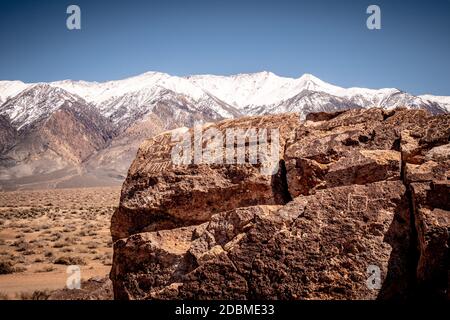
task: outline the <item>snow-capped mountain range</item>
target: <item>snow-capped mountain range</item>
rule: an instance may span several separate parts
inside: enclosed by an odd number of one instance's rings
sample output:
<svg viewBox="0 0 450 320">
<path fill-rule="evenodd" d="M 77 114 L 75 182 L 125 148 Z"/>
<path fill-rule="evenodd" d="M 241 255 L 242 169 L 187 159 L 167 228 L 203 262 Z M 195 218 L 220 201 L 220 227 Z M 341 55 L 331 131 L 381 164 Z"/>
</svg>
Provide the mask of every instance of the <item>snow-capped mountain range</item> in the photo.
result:
<svg viewBox="0 0 450 320">
<path fill-rule="evenodd" d="M 410 108 L 424 108 L 435 114 L 450 112 L 450 97 L 426 95 L 416 96 L 394 88 L 377 89 L 355 88 L 343 88 L 325 82 L 309 74 L 296 78 L 281 77 L 269 72 L 227 76 L 199 75 L 180 77 L 158 72 L 148 72 L 137 76 L 115 81 L 101 82 L 74 81 L 68 80 L 46 83 L 24 83 L 20 81 L 0 81 L 0 189 L 19 188 L 32 186 L 49 187 L 97 185 L 121 183 L 140 143 L 145 139 L 162 131 L 183 126 L 192 126 L 198 119 L 207 122 L 250 115 L 297 112 L 304 118 L 309 112 L 334 111 L 352 108 L 380 107 L 390 109 L 402 106 Z"/>
<path fill-rule="evenodd" d="M 39 113 L 48 111 L 52 112 L 65 100 L 83 100 L 97 107 L 101 114 L 111 119 L 114 123 L 127 126 L 140 117 L 151 111 L 158 102 L 174 99 L 183 100 L 188 107 L 210 111 L 215 118 L 230 118 L 242 115 L 253 115 L 269 113 L 298 112 L 304 115 L 312 111 L 325 111 L 346 108 L 358 108 L 381 107 L 389 109 L 401 106 L 415 108 L 419 107 L 426 108 L 434 113 L 450 112 L 450 97 L 435 96 L 429 95 L 415 96 L 394 88 L 375 89 L 357 88 L 343 88 L 325 82 L 309 74 L 305 74 L 296 79 L 278 76 L 270 72 L 265 72 L 227 76 L 199 75 L 180 77 L 158 72 L 149 72 L 122 80 L 103 82 L 94 82 L 66 80 L 48 83 L 27 84 L 19 81 L 0 81 L 0 113 L 8 115 L 15 126 L 19 128 L 30 123 L 39 118 Z M 65 91 L 52 91 L 52 95 L 48 95 L 47 103 L 52 106 L 45 108 L 45 97 L 49 91 L 48 85 Z M 40 91 L 30 96 L 29 91 L 33 89 Z M 35 103 L 29 99 L 36 99 Z"/>
</svg>

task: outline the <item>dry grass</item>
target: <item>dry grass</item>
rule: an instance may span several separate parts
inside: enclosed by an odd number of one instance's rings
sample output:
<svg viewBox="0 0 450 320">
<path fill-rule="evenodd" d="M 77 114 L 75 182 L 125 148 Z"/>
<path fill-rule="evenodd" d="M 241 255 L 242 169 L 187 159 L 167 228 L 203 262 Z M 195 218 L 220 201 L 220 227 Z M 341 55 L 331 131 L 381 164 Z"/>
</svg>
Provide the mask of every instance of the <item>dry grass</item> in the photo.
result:
<svg viewBox="0 0 450 320">
<path fill-rule="evenodd" d="M 69 265 L 85 265 L 87 264 L 84 258 L 76 256 L 61 256 L 54 260 L 54 264 Z M 93 260 L 95 260 L 95 257 L 93 257 Z"/>
<path fill-rule="evenodd" d="M 0 300 L 47 300 L 52 292 L 49 290 L 35 290 L 37 291 L 29 292 L 20 292 L 16 293 L 13 297 L 3 292 L 0 292 Z"/>
<path fill-rule="evenodd" d="M 121 189 L 117 187 L 105 188 L 65 189 L 26 191 L 0 192 L 0 274 L 21 273 L 38 275 L 50 272 L 60 272 L 65 274 L 66 265 L 84 265 L 88 268 L 96 268 L 111 265 L 112 253 L 112 244 L 109 230 L 111 216 L 118 203 Z M 2 276 L 0 276 L 0 292 L 3 292 L 2 287 Z M 36 294 L 34 298 L 41 298 L 46 295 Z"/>
<path fill-rule="evenodd" d="M 15 272 L 15 268 L 14 268 L 12 263 L 9 261 L 0 261 L 0 274 L 10 274 Z"/>
</svg>

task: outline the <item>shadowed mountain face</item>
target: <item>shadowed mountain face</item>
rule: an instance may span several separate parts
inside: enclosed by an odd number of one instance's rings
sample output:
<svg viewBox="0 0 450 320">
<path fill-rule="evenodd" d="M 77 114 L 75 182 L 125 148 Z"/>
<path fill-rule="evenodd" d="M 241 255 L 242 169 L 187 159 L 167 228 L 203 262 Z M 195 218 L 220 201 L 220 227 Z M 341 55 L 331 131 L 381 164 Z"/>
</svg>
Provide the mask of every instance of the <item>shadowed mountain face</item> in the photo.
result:
<svg viewBox="0 0 450 320">
<path fill-rule="evenodd" d="M 48 182 L 47 186 L 53 186 L 54 181 L 76 173 L 82 163 L 93 153 L 105 148 L 113 136 L 114 132 L 110 121 L 99 114 L 97 110 L 87 105 L 75 103 L 63 103 L 56 111 L 21 129 L 18 134 L 12 147 L 2 154 L 1 163 L 2 167 L 0 173 L 2 179 L 21 181 L 25 184 L 33 184 L 37 182 Z"/>
<path fill-rule="evenodd" d="M 116 299 L 247 299 L 251 300 L 356 299 L 410 299 L 415 298 L 448 299 L 448 248 L 450 224 L 450 115 L 433 116 L 426 110 L 388 109 L 373 108 L 326 113 L 312 113 L 302 122 L 297 113 L 246 117 L 205 125 L 201 130 L 205 133 L 212 127 L 223 134 L 230 128 L 279 128 L 280 160 L 278 169 L 270 176 L 261 173 L 262 163 L 175 163 L 170 161 L 175 142 L 170 139 L 174 131 L 160 134 L 142 144 L 123 184 L 120 203 L 111 220 L 111 232 L 114 243 L 114 257 L 110 275 Z M 203 141 L 205 150 L 217 141 Z M 251 147 L 236 143 L 235 150 Z M 189 150 L 195 148 L 195 140 Z"/>
<path fill-rule="evenodd" d="M 50 83 L 26 84 L 19 81 L 0 81 L 0 189 L 109 185 L 116 185 L 122 182 L 140 144 L 145 140 L 163 131 L 185 126 L 190 128 L 196 122 L 212 122 L 249 115 L 276 114 L 296 111 L 302 120 L 311 112 L 331 112 L 349 109 L 364 109 L 375 106 L 390 109 L 402 106 L 427 109 L 434 114 L 446 113 L 449 105 L 447 97 L 422 96 L 418 97 L 396 89 L 386 89 L 342 88 L 326 83 L 311 75 L 304 75 L 297 79 L 279 77 L 269 72 L 236 75 L 226 77 L 207 75 L 176 77 L 156 72 L 150 72 L 132 78 L 102 83 L 69 80 Z"/>
<path fill-rule="evenodd" d="M 101 113 L 99 108 L 79 97 L 59 88 L 55 88 L 48 85 L 35 85 L 3 104 L 0 109 L 3 113 L 0 125 L 3 132 L 0 163 L 1 188 L 10 189 L 20 188 L 69 187 L 107 185 L 117 185 L 122 183 L 129 166 L 141 142 L 145 139 L 165 130 L 187 125 L 192 126 L 195 121 L 216 121 L 223 118 L 207 105 L 195 104 L 184 96 L 169 90 L 160 90 L 157 98 L 153 101 L 141 100 L 139 105 L 128 95 L 124 103 L 124 97 L 118 98 L 124 105 L 118 108 L 108 117 Z M 228 108 L 223 102 L 212 100 L 216 104 Z M 240 115 L 234 111 L 234 116 Z"/>
<path fill-rule="evenodd" d="M 16 130 L 11 124 L 8 117 L 1 115 L 0 116 L 0 154 L 2 154 L 8 150 L 14 143 L 16 139 L 17 134 Z"/>
</svg>

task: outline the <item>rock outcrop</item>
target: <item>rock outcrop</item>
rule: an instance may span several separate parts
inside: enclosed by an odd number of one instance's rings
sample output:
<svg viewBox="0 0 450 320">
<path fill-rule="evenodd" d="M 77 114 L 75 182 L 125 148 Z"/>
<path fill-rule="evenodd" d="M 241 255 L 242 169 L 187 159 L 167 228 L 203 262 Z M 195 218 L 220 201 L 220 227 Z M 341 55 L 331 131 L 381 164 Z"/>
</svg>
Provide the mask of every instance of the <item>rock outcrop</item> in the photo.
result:
<svg viewBox="0 0 450 320">
<path fill-rule="evenodd" d="M 94 277 L 87 280 L 83 280 L 81 283 L 80 289 L 73 289 L 65 288 L 56 290 L 50 293 L 50 295 L 46 298 L 49 300 L 113 300 L 112 284 L 109 278 L 106 276 L 104 277 Z"/>
<path fill-rule="evenodd" d="M 444 298 L 448 295 L 450 208 L 449 178 L 450 174 L 450 115 L 431 116 L 427 111 L 399 109 L 393 110 L 369 109 L 311 114 L 302 122 L 296 114 L 244 118 L 205 125 L 201 128 L 181 129 L 159 135 L 143 143 L 123 185 L 120 206 L 112 217 L 111 231 L 114 242 L 114 258 L 110 276 L 116 299 L 404 299 L 418 296 Z M 277 163 L 269 175 L 265 169 L 267 158 L 252 159 L 252 148 L 261 148 L 260 140 L 235 141 L 231 144 L 237 152 L 230 158 L 236 160 L 240 151 L 245 163 L 226 162 L 228 149 L 223 148 L 227 129 L 262 132 L 279 129 L 279 137 L 271 133 L 263 146 L 277 153 Z M 201 162 L 195 164 L 197 144 L 202 152 Z M 175 137 L 195 137 L 182 145 Z M 181 159 L 173 156 L 179 156 L 180 146 L 186 151 Z M 279 149 L 273 149 L 275 140 L 279 141 Z M 199 131 L 204 139 L 195 138 Z"/>
<path fill-rule="evenodd" d="M 138 151 L 136 159 L 131 165 L 122 190 L 121 204 L 118 210 L 113 216 L 111 229 L 113 240 L 126 237 L 137 232 L 151 231 L 201 223 L 208 221 L 212 214 L 222 212 L 230 209 L 261 204 L 283 204 L 287 202 L 287 190 L 284 186 L 281 171 L 285 169 L 281 165 L 275 175 L 262 174 L 261 163 L 226 164 L 214 163 L 201 163 L 189 165 L 172 165 L 172 150 L 180 143 L 171 137 L 178 134 L 192 138 L 192 144 L 198 143 L 193 129 L 186 132 L 173 131 L 161 134 L 143 143 Z M 252 128 L 266 129 L 279 128 L 279 150 L 283 150 L 287 140 L 299 122 L 298 116 L 294 114 L 288 115 L 244 118 L 219 122 L 215 124 L 207 124 L 202 128 L 203 141 L 208 139 L 209 129 L 217 129 L 220 133 L 220 141 L 225 142 L 227 129 L 240 129 L 244 130 Z M 235 140 L 237 157 L 238 150 L 247 151 L 248 143 L 241 146 L 237 145 L 239 141 Z M 214 139 L 210 139 L 199 146 L 203 150 L 207 150 L 206 142 L 215 143 Z M 195 149 L 193 145 L 189 153 L 194 158 Z M 282 160 L 280 153 L 277 158 Z"/>
</svg>

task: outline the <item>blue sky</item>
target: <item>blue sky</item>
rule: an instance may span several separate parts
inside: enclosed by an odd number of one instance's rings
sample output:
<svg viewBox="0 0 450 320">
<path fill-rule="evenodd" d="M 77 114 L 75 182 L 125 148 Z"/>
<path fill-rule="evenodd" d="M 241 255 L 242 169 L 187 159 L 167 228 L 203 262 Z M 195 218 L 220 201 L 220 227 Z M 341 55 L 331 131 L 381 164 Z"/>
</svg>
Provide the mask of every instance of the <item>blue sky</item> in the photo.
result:
<svg viewBox="0 0 450 320">
<path fill-rule="evenodd" d="M 417 94 L 429 93 L 450 96 L 450 0 L 418 1 L 313 0 L 307 1 L 183 0 L 124 1 L 46 0 L 37 1 L 0 0 L 0 79 L 30 82 L 78 79 L 102 81 L 122 78 L 148 71 L 160 71 L 175 75 L 210 73 L 215 74 L 233 74 L 267 70 L 283 76 L 298 77 L 304 73 L 311 73 L 325 81 L 346 87 L 357 86 L 374 88 L 395 87 Z M 70 31 L 66 28 L 66 7 L 71 4 L 80 5 L 82 15 L 82 30 Z M 378 4 L 381 9 L 382 30 L 368 30 L 366 26 L 366 8 L 371 4 Z"/>
</svg>

